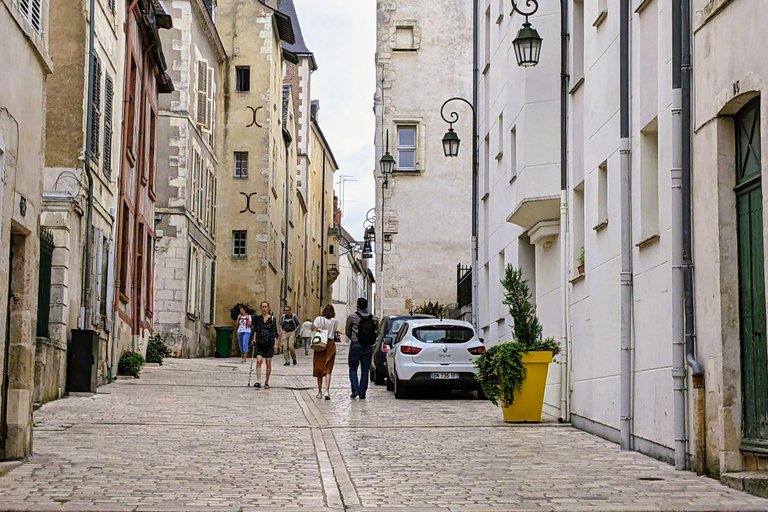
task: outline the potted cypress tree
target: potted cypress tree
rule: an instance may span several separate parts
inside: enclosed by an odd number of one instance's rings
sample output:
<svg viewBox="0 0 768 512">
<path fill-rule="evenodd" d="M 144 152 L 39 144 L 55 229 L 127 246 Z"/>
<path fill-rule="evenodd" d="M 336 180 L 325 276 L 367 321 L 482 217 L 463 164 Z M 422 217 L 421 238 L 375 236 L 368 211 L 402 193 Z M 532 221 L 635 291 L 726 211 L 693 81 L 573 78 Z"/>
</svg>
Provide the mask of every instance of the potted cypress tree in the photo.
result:
<svg viewBox="0 0 768 512">
<path fill-rule="evenodd" d="M 522 277 L 522 270 L 510 264 L 506 266 L 504 278 L 501 282 L 504 289 L 504 303 L 508 308 L 513 321 L 512 333 L 513 341 L 498 344 L 490 348 L 476 360 L 478 376 L 485 394 L 492 403 L 502 406 L 505 422 L 539 422 L 541 417 L 549 364 L 560 351 L 560 346 L 554 338 L 542 339 L 543 328 L 536 314 L 536 308 L 531 302 L 529 283 Z"/>
</svg>

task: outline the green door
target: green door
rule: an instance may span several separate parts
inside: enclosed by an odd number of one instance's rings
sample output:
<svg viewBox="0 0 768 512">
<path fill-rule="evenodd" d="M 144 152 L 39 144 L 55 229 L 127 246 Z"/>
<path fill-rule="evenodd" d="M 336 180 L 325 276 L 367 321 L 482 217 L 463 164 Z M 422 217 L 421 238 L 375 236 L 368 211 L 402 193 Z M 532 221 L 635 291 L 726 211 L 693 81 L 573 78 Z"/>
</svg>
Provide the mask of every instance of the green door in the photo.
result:
<svg viewBox="0 0 768 512">
<path fill-rule="evenodd" d="M 768 348 L 766 334 L 766 306 L 764 272 L 763 224 L 760 152 L 760 131 L 759 98 L 745 106 L 735 117 L 737 180 L 736 188 L 740 309 L 740 330 L 742 377 L 744 448 L 768 450 Z"/>
</svg>

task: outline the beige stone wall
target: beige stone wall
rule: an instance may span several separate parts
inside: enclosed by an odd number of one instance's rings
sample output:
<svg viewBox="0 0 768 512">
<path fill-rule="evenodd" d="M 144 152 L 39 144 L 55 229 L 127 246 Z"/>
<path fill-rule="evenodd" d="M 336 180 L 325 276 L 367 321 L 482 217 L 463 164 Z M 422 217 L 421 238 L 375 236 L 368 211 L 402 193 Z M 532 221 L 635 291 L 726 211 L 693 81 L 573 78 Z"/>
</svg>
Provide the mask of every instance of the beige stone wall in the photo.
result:
<svg viewBox="0 0 768 512">
<path fill-rule="evenodd" d="M 3 335 L 0 353 L 0 367 L 9 367 L 9 386 L 0 393 L 0 413 L 5 416 L 8 428 L 6 437 L 0 440 L 0 459 L 26 458 L 32 451 L 32 415 L 39 251 L 39 217 L 41 209 L 41 175 L 44 163 L 45 112 L 47 75 L 53 68 L 44 37 L 48 26 L 48 3 L 43 3 L 41 33 L 37 32 L 18 10 L 16 3 L 6 0 L 0 6 L 0 68 L 15 71 L 5 75 L 0 92 L 0 160 L 0 198 L 2 209 L 0 217 L 0 283 L 0 289 L 11 291 L 0 294 L 0 331 Z"/>
<path fill-rule="evenodd" d="M 464 142 L 458 159 L 446 159 L 440 140 L 449 126 L 440 119 L 440 108 L 444 101 L 457 95 L 472 100 L 472 2 L 398 0 L 378 3 L 377 33 L 376 164 L 384 153 L 385 133 L 389 129 L 389 150 L 398 160 L 397 139 L 398 126 L 417 126 L 415 170 L 402 170 L 389 178 L 389 187 L 382 192 L 380 171 L 377 167 L 376 234 L 377 302 L 385 313 L 407 312 L 407 300 L 417 305 L 430 300 L 445 303 L 456 303 L 456 264 L 469 264 L 471 256 L 471 158 L 472 118 L 468 108 L 461 109 L 461 121 L 455 127 Z M 382 196 L 386 210 L 382 216 Z"/>
<path fill-rule="evenodd" d="M 706 437 L 707 469 L 713 475 L 742 470 L 765 470 L 768 464 L 756 454 L 741 449 L 742 435 L 741 348 L 740 344 L 738 251 L 736 224 L 736 196 L 733 189 L 736 183 L 735 142 L 733 115 L 751 99 L 760 96 L 762 182 L 768 180 L 768 103 L 765 99 L 768 92 L 768 62 L 753 48 L 764 48 L 768 43 L 768 34 L 765 30 L 768 14 L 755 1 L 693 0 L 693 53 L 695 90 L 693 109 L 693 197 L 696 328 L 697 356 L 705 368 L 706 392 Z M 763 233 L 768 232 L 768 214 L 763 206 Z"/>
</svg>

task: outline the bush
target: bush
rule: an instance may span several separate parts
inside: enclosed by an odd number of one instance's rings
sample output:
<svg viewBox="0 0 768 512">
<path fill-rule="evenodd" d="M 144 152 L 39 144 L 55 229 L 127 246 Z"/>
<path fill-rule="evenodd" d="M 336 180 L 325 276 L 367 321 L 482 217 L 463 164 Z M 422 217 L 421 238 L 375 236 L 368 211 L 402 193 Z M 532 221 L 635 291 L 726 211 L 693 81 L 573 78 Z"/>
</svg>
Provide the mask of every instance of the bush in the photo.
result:
<svg viewBox="0 0 768 512">
<path fill-rule="evenodd" d="M 445 306 L 440 304 L 439 305 L 439 301 L 434 303 L 430 301 L 417 307 L 413 311 L 413 313 L 418 314 L 428 314 L 433 316 L 437 318 L 443 318 L 444 314 Z"/>
<path fill-rule="evenodd" d="M 141 370 L 145 363 L 145 359 L 141 354 L 129 351 L 125 351 L 121 356 L 118 366 L 118 375 L 129 375 L 139 379 Z"/>
<path fill-rule="evenodd" d="M 250 307 L 249 303 L 237 303 L 231 308 L 230 312 L 230 316 L 232 321 L 236 321 L 240 313 L 240 307 L 244 307 L 248 315 L 255 316 L 257 311 Z"/>
<path fill-rule="evenodd" d="M 533 351 L 550 351 L 555 355 L 560 353 L 560 345 L 552 338 L 542 339 L 543 328 L 536 314 L 536 309 L 530 300 L 530 293 L 527 281 L 523 279 L 521 270 L 511 265 L 507 265 L 504 278 L 501 283 L 505 291 L 503 303 L 507 305 L 513 321 L 512 333 L 514 341 L 493 346 L 478 358 L 475 363 L 483 390 L 488 399 L 497 406 L 500 401 L 503 407 L 512 406 L 514 399 L 514 393 L 520 391 L 527 375 L 522 362 L 522 354 Z"/>
<path fill-rule="evenodd" d="M 167 335 L 158 334 L 150 336 L 147 348 L 147 352 L 146 363 L 157 363 L 161 365 L 163 364 L 163 359 L 170 356 L 172 352 L 170 348 L 166 345 L 167 339 Z"/>
</svg>

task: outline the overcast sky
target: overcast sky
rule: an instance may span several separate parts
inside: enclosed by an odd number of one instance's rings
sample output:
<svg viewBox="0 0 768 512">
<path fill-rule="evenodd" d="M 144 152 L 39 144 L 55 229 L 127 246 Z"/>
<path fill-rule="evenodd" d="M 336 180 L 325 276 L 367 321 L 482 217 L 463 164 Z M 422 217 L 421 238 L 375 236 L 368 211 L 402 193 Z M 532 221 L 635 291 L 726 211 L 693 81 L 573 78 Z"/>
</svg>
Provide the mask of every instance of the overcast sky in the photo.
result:
<svg viewBox="0 0 768 512">
<path fill-rule="evenodd" d="M 362 240 L 364 222 L 367 211 L 374 207 L 374 147 L 375 119 L 373 111 L 373 99 L 375 91 L 375 42 L 376 0 L 294 0 L 306 44 L 314 54 L 319 68 L 312 76 L 312 99 L 320 101 L 319 123 L 329 143 L 340 168 L 335 177 L 337 195 L 341 196 L 338 182 L 341 175 L 348 176 L 357 182 L 347 181 L 344 187 L 345 204 L 341 205 L 343 213 L 342 225 L 358 240 Z"/>
</svg>

